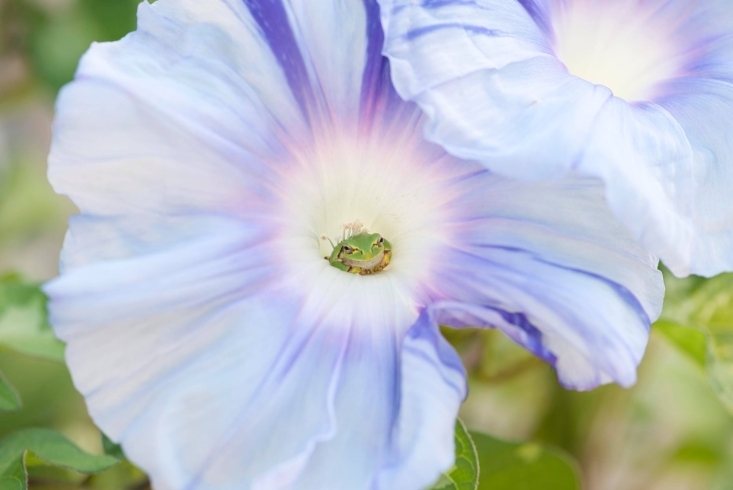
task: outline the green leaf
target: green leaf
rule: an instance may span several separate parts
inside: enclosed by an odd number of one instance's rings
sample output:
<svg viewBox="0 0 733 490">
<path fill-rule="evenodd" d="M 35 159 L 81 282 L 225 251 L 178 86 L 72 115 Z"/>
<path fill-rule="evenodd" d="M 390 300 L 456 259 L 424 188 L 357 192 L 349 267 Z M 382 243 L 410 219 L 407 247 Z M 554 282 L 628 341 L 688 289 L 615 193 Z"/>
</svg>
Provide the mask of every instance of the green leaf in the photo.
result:
<svg viewBox="0 0 733 490">
<path fill-rule="evenodd" d="M 40 16 L 33 25 L 28 34 L 29 58 L 36 76 L 49 87 L 56 90 L 72 80 L 80 58 L 93 41 L 109 41 L 118 39 L 134 29 L 136 24 L 136 11 L 139 0 L 79 0 L 72 2 L 68 2 Z"/>
<path fill-rule="evenodd" d="M 667 275 L 664 280 L 669 289 L 687 291 L 686 295 L 681 294 L 673 296 L 665 308 L 663 318 L 666 323 L 673 323 L 689 330 L 673 342 L 687 352 L 699 350 L 700 334 L 704 340 L 705 351 L 704 364 L 713 387 L 719 398 L 730 412 L 733 413 L 733 274 L 724 274 L 708 280 L 696 280 L 693 288 L 684 289 L 690 280 L 680 280 Z M 698 338 L 694 334 L 688 332 L 697 332 Z"/>
<path fill-rule="evenodd" d="M 658 332 L 662 334 L 665 338 L 689 357 L 695 364 L 701 368 L 705 368 L 707 361 L 707 338 L 705 332 L 695 328 L 692 328 L 669 321 L 662 320 L 655 323 L 653 327 Z"/>
<path fill-rule="evenodd" d="M 108 0 L 79 0 L 78 6 L 94 20 L 99 34 L 95 41 L 110 41 L 118 39 L 124 36 L 129 32 L 135 30 L 136 26 L 136 16 L 139 0 L 119 0 L 112 2 Z"/>
<path fill-rule="evenodd" d="M 55 337 L 47 320 L 46 297 L 38 285 L 25 284 L 15 275 L 0 277 L 0 345 L 25 354 L 52 360 L 64 362 L 64 344 Z"/>
<path fill-rule="evenodd" d="M 6 379 L 0 371 L 0 411 L 14 411 L 20 409 L 22 405 L 19 395 Z"/>
<path fill-rule="evenodd" d="M 83 451 L 57 432 L 49 429 L 31 428 L 12 433 L 0 442 L 0 488 L 5 490 L 6 486 L 10 489 L 27 490 L 27 476 L 24 464 L 24 460 L 28 451 L 38 458 L 48 463 L 84 473 L 95 473 L 106 469 L 118 463 L 118 459 L 108 455 L 91 455 Z"/>
<path fill-rule="evenodd" d="M 103 449 L 105 454 L 110 455 L 121 460 L 126 458 L 123 451 L 121 445 L 115 443 L 111 440 L 104 434 L 102 434 L 102 443 Z"/>
<path fill-rule="evenodd" d="M 580 490 L 580 481 L 577 463 L 560 450 L 533 443 L 514 443 L 502 441 L 481 433 L 471 432 L 477 452 L 481 472 L 478 490 Z"/>
<path fill-rule="evenodd" d="M 479 468 L 478 457 L 476 452 L 476 448 L 469 433 L 462 422 L 457 419 L 455 429 L 455 449 L 456 459 L 453 468 L 447 473 L 445 473 L 433 488 L 436 490 L 475 490 L 478 488 Z"/>
<path fill-rule="evenodd" d="M 9 461 L 5 467 L 0 473 L 0 489 L 5 490 L 26 490 L 27 486 L 27 479 L 23 465 L 23 458 L 22 455 Z"/>
</svg>

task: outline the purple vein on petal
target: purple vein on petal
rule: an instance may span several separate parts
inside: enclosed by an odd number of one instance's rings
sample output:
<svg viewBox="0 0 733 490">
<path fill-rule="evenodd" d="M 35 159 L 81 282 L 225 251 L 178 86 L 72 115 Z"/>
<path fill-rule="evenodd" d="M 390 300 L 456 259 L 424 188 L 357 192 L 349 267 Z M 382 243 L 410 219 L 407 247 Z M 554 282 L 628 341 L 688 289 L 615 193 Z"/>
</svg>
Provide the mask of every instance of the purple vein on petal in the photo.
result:
<svg viewBox="0 0 733 490">
<path fill-rule="evenodd" d="M 313 97 L 312 91 L 305 62 L 293 32 L 286 12 L 281 0 L 243 0 L 262 32 L 279 64 L 282 68 L 291 90 L 306 114 Z"/>
</svg>

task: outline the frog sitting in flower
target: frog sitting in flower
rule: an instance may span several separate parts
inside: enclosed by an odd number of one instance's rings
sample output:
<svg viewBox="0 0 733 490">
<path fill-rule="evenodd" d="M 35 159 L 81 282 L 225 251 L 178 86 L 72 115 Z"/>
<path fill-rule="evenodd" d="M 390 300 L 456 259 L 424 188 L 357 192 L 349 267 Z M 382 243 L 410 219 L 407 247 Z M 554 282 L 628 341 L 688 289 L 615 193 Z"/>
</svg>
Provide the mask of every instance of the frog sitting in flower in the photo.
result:
<svg viewBox="0 0 733 490">
<path fill-rule="evenodd" d="M 391 259 L 392 247 L 388 240 L 377 233 L 370 233 L 364 229 L 362 224 L 358 221 L 355 223 L 343 225 L 344 231 L 340 240 L 335 243 L 329 240 L 333 248 L 330 257 L 324 257 L 333 266 L 344 271 L 355 274 L 366 275 L 380 272 L 388 266 Z"/>
</svg>

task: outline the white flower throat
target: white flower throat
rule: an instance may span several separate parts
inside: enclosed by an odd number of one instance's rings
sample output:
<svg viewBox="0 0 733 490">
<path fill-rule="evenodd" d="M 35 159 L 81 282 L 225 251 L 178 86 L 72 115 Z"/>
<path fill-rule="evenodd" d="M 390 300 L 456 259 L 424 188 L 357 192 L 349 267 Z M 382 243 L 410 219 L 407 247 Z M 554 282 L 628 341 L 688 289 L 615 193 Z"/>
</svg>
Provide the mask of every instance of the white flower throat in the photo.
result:
<svg viewBox="0 0 733 490">
<path fill-rule="evenodd" d="M 684 70 L 685 58 L 674 38 L 674 32 L 685 12 L 663 10 L 661 6 L 639 0 L 571 0 L 552 15 L 556 54 L 571 74 L 593 83 L 603 85 L 612 90 L 615 95 L 628 101 L 652 100 L 660 83 L 677 76 Z"/>
<path fill-rule="evenodd" d="M 288 218 L 292 233 L 285 242 L 289 250 L 283 254 L 288 262 L 321 267 L 330 265 L 342 270 L 353 267 L 352 273 L 365 275 L 380 274 L 420 277 L 439 246 L 441 224 L 446 220 L 443 204 L 452 199 L 452 191 L 448 193 L 441 159 L 450 157 L 423 142 L 418 126 L 386 122 L 367 131 L 337 129 L 330 125 L 327 131 L 317 133 L 311 144 L 289 148 L 293 159 L 288 166 L 281 192 L 285 208 L 281 213 Z M 331 257 L 339 243 L 361 234 L 374 238 L 375 251 L 367 253 L 361 248 L 337 257 Z M 385 243 L 375 245 L 380 239 Z"/>
</svg>

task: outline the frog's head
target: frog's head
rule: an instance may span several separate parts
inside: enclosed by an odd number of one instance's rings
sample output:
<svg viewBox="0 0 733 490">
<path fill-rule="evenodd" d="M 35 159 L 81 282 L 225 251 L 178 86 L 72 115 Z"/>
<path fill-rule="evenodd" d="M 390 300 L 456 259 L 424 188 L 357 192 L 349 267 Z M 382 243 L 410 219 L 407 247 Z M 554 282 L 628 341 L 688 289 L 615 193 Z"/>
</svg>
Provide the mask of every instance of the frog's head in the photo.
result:
<svg viewBox="0 0 733 490">
<path fill-rule="evenodd" d="M 360 233 L 349 238 L 341 242 L 341 257 L 350 262 L 366 262 L 382 256 L 385 250 L 385 240 L 380 234 L 376 233 L 372 234 L 366 233 Z"/>
</svg>

